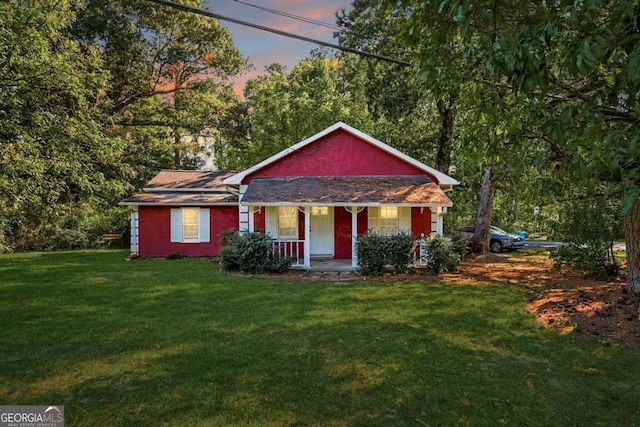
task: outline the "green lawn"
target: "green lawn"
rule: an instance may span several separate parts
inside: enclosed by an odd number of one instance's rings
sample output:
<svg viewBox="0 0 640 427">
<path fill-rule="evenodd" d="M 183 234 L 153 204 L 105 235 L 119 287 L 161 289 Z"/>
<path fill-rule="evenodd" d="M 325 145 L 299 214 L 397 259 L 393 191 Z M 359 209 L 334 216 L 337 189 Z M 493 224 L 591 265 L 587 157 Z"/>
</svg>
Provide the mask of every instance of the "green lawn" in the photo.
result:
<svg viewBox="0 0 640 427">
<path fill-rule="evenodd" d="M 0 254 L 0 405 L 65 405 L 67 426 L 224 425 L 382 425 L 387 426 L 494 425 L 640 425 L 640 355 L 619 348 L 607 347 L 570 335 L 562 337 L 539 326 L 525 310 L 526 295 L 521 286 L 445 285 L 426 281 L 386 284 L 365 281 L 333 284 L 222 275 L 215 264 L 205 259 L 159 260 L 126 260 L 124 251 L 80 251 L 76 252 Z"/>
</svg>

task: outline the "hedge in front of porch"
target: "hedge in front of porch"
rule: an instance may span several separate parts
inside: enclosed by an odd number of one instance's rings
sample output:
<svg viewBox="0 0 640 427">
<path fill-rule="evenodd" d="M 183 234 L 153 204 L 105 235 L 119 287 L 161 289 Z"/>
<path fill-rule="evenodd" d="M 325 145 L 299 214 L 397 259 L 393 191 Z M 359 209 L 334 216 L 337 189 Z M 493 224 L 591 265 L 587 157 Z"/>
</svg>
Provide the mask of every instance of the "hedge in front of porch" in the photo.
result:
<svg viewBox="0 0 640 427">
<path fill-rule="evenodd" d="M 291 259 L 273 252 L 272 240 L 269 236 L 259 232 L 249 232 L 241 233 L 230 231 L 223 234 L 223 241 L 226 245 L 220 250 L 220 261 L 221 269 L 225 271 L 240 271 L 244 273 L 257 274 L 268 272 L 283 272 L 289 269 L 291 265 Z"/>
<path fill-rule="evenodd" d="M 383 235 L 373 230 L 368 231 L 357 239 L 358 263 L 363 274 L 368 275 L 381 275 L 386 271 L 386 267 L 390 265 L 395 273 L 402 273 L 407 271 L 412 263 L 416 244 L 415 238 L 409 232 L 402 232 L 392 235 Z"/>
</svg>

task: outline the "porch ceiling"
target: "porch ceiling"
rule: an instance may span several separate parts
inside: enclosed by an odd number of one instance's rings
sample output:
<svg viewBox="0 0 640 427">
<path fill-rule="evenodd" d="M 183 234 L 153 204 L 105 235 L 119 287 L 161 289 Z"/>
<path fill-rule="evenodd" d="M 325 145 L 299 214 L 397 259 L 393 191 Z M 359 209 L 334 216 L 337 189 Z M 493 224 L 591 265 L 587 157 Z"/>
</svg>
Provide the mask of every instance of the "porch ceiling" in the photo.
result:
<svg viewBox="0 0 640 427">
<path fill-rule="evenodd" d="M 280 205 L 284 204 L 311 205 L 350 206 L 357 205 L 371 205 L 452 206 L 452 202 L 445 194 L 440 187 L 427 176 L 360 176 L 348 177 L 296 177 L 274 178 L 254 178 L 250 183 L 241 203 L 247 205 Z"/>
</svg>

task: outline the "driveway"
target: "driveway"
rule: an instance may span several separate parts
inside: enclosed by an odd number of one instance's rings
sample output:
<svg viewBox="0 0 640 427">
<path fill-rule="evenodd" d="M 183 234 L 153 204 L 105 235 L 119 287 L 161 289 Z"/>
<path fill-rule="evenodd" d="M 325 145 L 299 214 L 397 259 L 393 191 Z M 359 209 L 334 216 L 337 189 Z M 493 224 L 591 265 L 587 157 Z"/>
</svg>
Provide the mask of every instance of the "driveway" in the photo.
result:
<svg viewBox="0 0 640 427">
<path fill-rule="evenodd" d="M 550 241 L 542 241 L 530 240 L 526 240 L 525 245 L 526 248 L 533 248 L 548 249 L 560 247 L 566 244 L 564 242 Z"/>
<path fill-rule="evenodd" d="M 546 241 L 526 240 L 525 247 L 528 248 L 551 249 L 560 247 L 567 244 L 563 242 L 551 241 Z M 619 251 L 626 251 L 626 246 L 624 242 L 619 242 L 614 244 L 614 250 Z"/>
</svg>

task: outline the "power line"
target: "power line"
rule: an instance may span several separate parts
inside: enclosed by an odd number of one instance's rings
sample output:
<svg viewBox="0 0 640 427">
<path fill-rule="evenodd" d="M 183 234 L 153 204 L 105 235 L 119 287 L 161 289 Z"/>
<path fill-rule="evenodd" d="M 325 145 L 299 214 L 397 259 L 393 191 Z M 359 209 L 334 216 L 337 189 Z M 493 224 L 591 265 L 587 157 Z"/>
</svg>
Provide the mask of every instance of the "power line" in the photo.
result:
<svg viewBox="0 0 640 427">
<path fill-rule="evenodd" d="M 327 47 L 363 56 L 404 66 L 412 66 L 409 62 L 403 61 L 388 57 L 358 50 L 319 40 L 275 29 L 225 16 L 193 7 L 184 5 L 167 0 L 147 0 L 157 4 L 192 13 L 245 26 L 287 37 L 292 38 Z"/>
<path fill-rule="evenodd" d="M 340 32 L 341 28 L 333 24 L 330 24 L 325 22 L 312 19 L 296 15 L 290 13 L 268 8 L 261 6 L 256 5 L 240 0 L 232 0 L 235 2 L 264 11 L 270 13 L 281 16 L 311 24 L 328 28 Z"/>
</svg>

